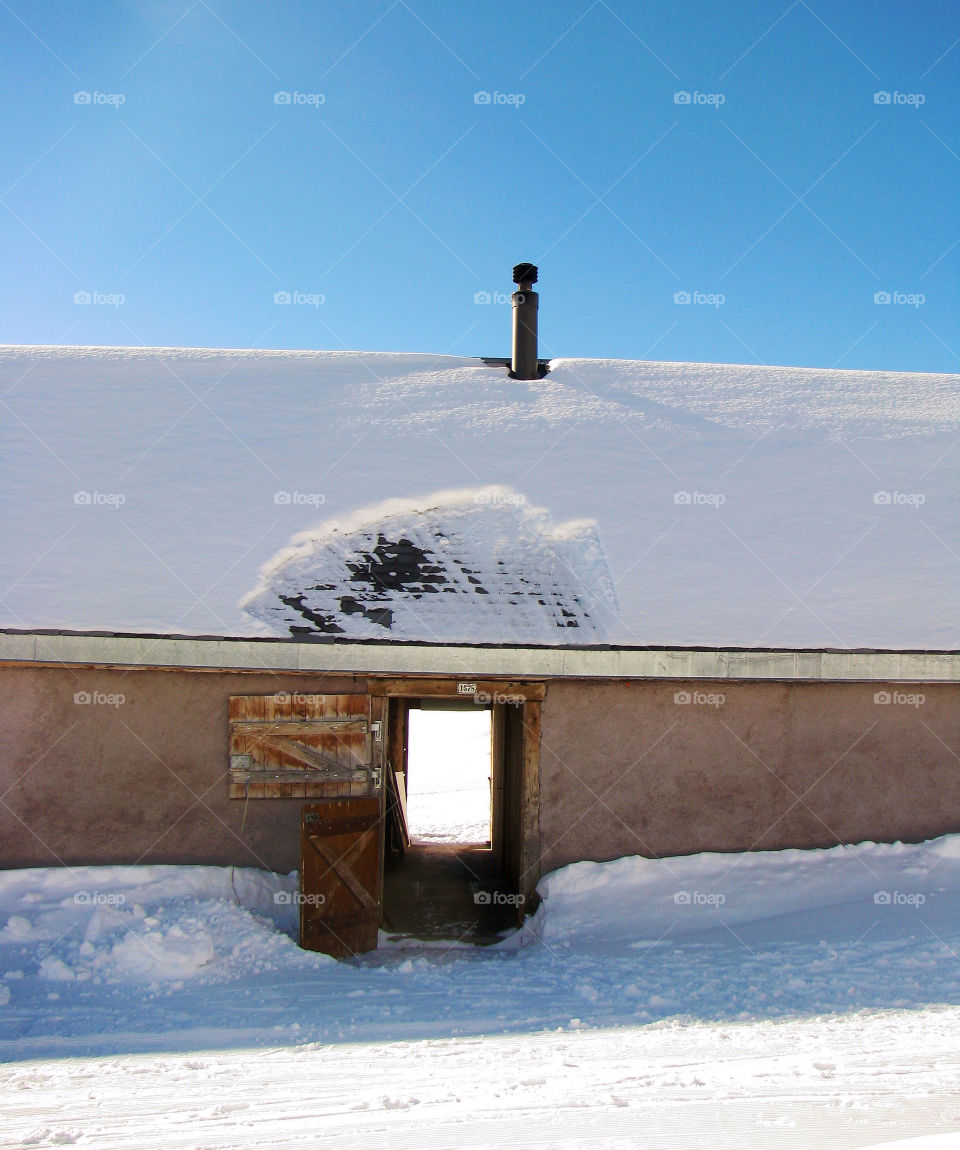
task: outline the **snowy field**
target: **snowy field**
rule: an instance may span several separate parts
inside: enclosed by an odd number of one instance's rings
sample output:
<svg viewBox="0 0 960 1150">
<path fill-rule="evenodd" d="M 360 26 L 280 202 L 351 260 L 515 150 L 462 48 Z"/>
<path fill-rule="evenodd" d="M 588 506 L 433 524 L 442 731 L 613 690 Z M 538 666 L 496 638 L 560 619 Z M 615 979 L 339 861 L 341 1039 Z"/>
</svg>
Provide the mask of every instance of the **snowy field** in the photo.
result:
<svg viewBox="0 0 960 1150">
<path fill-rule="evenodd" d="M 293 942 L 295 878 L 248 870 L 190 867 L 112 867 L 4 872 L 0 878 L 0 1146 L 183 1147 L 411 1146 L 464 1147 L 848 1148 L 899 1144 L 942 1150 L 960 1143 L 960 835 L 914 846 L 889 845 L 573 865 L 544 879 L 544 902 L 528 925 L 495 948 L 419 948 L 409 943 L 345 963 L 300 951 Z"/>
<path fill-rule="evenodd" d="M 487 842 L 490 838 L 491 715 L 489 710 L 477 709 L 476 713 L 420 710 L 414 708 L 409 711 L 409 733 L 408 826 L 413 839 L 428 842 Z M 456 747 L 455 759 L 451 757 L 450 747 Z"/>
</svg>

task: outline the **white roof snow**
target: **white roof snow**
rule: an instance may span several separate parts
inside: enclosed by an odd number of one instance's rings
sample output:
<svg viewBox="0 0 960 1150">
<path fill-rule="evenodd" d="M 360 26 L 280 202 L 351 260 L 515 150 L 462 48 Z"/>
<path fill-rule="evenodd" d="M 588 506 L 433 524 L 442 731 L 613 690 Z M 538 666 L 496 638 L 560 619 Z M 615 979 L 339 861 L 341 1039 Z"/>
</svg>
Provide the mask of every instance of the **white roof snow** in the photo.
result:
<svg viewBox="0 0 960 1150">
<path fill-rule="evenodd" d="M 241 606 L 273 629 L 286 634 L 324 633 L 356 638 L 429 640 L 442 643 L 481 642 L 504 633 L 523 635 L 528 643 L 602 642 L 617 613 L 613 581 L 594 525 L 588 522 L 553 523 L 545 511 L 527 507 L 522 497 L 500 486 L 440 494 L 421 501 L 392 500 L 298 537 L 261 572 L 261 585 Z"/>
<path fill-rule="evenodd" d="M 450 642 L 663 644 L 833 648 L 959 648 L 960 644 L 960 450 L 960 378 L 954 376 L 600 360 L 555 360 L 543 381 L 517 381 L 478 360 L 416 354 L 37 347 L 0 347 L 4 491 L 0 564 L 0 626 L 235 635 L 288 634 L 305 619 L 282 595 L 322 617 L 339 613 L 343 636 Z M 407 569 L 394 587 L 372 577 L 403 550 Z M 437 566 L 452 591 L 432 593 L 411 578 Z"/>
</svg>

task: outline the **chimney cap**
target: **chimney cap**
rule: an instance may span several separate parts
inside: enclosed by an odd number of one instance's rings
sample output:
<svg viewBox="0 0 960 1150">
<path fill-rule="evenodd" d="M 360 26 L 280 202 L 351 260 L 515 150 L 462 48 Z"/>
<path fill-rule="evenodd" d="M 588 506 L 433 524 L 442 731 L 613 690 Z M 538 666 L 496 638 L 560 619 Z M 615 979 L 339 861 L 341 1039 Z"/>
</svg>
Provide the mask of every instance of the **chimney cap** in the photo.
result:
<svg viewBox="0 0 960 1150">
<path fill-rule="evenodd" d="M 538 276 L 538 270 L 537 266 L 531 263 L 520 263 L 514 266 L 513 273 L 513 280 L 516 284 L 527 283 L 533 284 L 537 282 Z"/>
</svg>

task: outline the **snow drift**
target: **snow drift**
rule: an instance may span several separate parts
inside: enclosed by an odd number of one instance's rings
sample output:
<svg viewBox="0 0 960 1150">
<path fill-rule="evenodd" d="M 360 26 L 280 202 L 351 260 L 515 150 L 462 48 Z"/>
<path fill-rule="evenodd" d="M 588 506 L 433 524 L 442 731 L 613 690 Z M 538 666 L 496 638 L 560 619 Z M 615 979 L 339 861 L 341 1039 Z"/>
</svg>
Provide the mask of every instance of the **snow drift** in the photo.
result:
<svg viewBox="0 0 960 1150">
<path fill-rule="evenodd" d="M 907 926 L 924 930 L 924 923 L 948 921 L 960 908 L 960 834 L 916 844 L 863 844 L 811 850 L 792 849 L 731 854 L 709 853 L 660 859 L 631 856 L 605 863 L 583 862 L 571 864 L 544 877 L 537 888 L 543 902 L 522 933 L 548 944 L 559 942 L 592 948 L 670 945 L 753 925 L 768 938 L 809 937 L 849 932 L 854 923 L 863 921 L 882 936 L 887 926 L 895 932 Z"/>
<path fill-rule="evenodd" d="M 154 865 L 45 868 L 0 872 L 0 915 L 7 915 L 0 933 L 0 955 L 31 954 L 37 977 L 45 982 L 66 983 L 159 985 L 193 979 L 220 982 L 244 973 L 316 966 L 333 960 L 299 950 L 292 938 L 297 931 L 296 875 L 280 876 L 250 868 Z"/>
<path fill-rule="evenodd" d="M 605 863 L 575 863 L 543 877 L 538 889 L 543 900 L 536 914 L 495 948 L 456 947 L 462 989 L 485 995 L 537 985 L 545 973 L 594 987 L 585 1001 L 599 1001 L 617 963 L 616 978 L 625 977 L 632 1012 L 668 1007 L 712 1011 L 732 1009 L 741 964 L 766 953 L 761 981 L 774 980 L 773 1000 L 783 994 L 782 976 L 795 970 L 806 971 L 794 987 L 794 1007 L 812 992 L 829 998 L 836 969 L 822 969 L 825 957 L 842 949 L 856 955 L 862 980 L 858 991 L 898 1006 L 913 980 L 920 994 L 960 1002 L 960 977 L 955 960 L 960 938 L 960 834 L 918 844 L 863 844 L 825 849 L 697 855 L 657 860 L 631 856 Z M 151 865 L 44 868 L 0 872 L 0 985 L 7 998 L 24 999 L 25 983 L 79 985 L 158 985 L 187 980 L 204 986 L 270 973 L 277 988 L 289 977 L 302 981 L 323 966 L 323 986 L 361 989 L 369 972 L 296 947 L 296 874 L 281 876 L 250 868 Z M 428 982 L 437 990 L 440 969 L 421 957 L 410 963 L 408 945 L 395 960 L 401 973 L 430 972 Z M 703 959 L 712 969 L 709 985 L 691 976 Z M 673 955 L 661 970 L 657 956 L 668 951 Z M 391 962 L 389 948 L 372 957 Z M 443 967 L 445 954 L 427 951 Z M 560 954 L 570 968 L 551 965 Z"/>
</svg>

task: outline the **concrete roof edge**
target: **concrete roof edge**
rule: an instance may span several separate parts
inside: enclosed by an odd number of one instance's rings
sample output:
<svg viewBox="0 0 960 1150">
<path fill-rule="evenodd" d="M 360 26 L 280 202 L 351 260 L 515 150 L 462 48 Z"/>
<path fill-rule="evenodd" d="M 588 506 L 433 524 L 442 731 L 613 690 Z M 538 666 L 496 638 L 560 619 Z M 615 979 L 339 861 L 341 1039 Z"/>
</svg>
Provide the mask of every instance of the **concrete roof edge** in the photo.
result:
<svg viewBox="0 0 960 1150">
<path fill-rule="evenodd" d="M 45 664 L 279 672 L 438 675 L 515 678 L 773 680 L 911 682 L 960 682 L 960 650 L 806 649 L 723 647 L 516 646 L 497 644 L 438 644 L 385 641 L 323 641 L 273 637 L 182 636 L 151 634 L 11 629 L 0 629 L 0 664 Z"/>
</svg>

